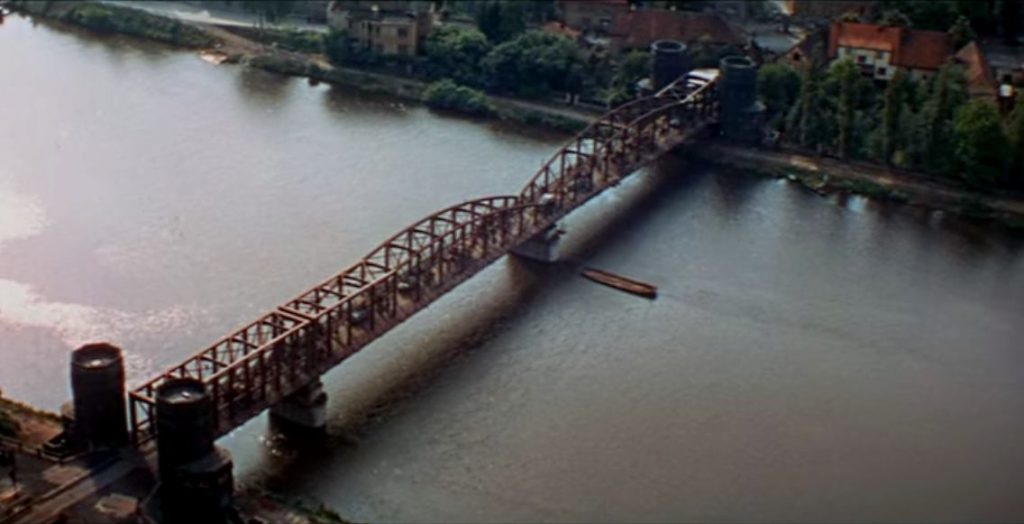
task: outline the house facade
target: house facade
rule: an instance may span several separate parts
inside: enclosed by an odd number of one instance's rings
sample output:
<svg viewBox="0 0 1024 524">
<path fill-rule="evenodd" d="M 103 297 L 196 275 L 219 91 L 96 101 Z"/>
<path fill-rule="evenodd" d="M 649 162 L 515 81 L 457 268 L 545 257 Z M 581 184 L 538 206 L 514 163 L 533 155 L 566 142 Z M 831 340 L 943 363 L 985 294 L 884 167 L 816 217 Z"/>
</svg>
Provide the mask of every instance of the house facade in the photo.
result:
<svg viewBox="0 0 1024 524">
<path fill-rule="evenodd" d="M 431 32 L 434 24 L 435 14 L 432 2 L 423 0 L 368 1 L 364 0 L 339 0 L 331 3 L 328 9 L 328 25 L 334 29 L 346 31 L 351 39 L 362 47 L 384 55 L 414 56 L 420 53 L 424 41 Z"/>
<path fill-rule="evenodd" d="M 831 62 L 848 58 L 858 65 L 865 76 L 880 81 L 890 81 L 897 70 L 903 70 L 915 79 L 927 79 L 936 73 L 952 55 L 952 39 L 946 32 L 916 30 L 900 27 L 855 23 L 833 22 L 829 28 L 828 55 Z"/>
</svg>

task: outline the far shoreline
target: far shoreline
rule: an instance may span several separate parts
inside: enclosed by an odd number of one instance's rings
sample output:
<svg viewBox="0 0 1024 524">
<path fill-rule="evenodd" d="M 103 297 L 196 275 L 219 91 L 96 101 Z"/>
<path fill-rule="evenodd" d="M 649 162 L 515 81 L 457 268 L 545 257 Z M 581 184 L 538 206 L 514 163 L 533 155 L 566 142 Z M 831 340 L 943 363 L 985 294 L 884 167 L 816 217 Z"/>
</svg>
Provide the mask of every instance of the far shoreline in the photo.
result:
<svg viewBox="0 0 1024 524">
<path fill-rule="evenodd" d="M 964 218 L 993 223 L 1014 231 L 1024 231 L 1024 200 L 1015 195 L 995 195 L 928 178 L 921 174 L 901 171 L 866 162 L 853 162 L 812 155 L 799 151 L 777 150 L 750 145 L 734 144 L 718 139 L 704 139 L 701 148 L 687 148 L 683 153 L 720 167 L 745 170 L 753 175 L 789 178 L 820 194 L 842 191 L 882 200 L 896 201 L 943 211 Z M 243 36 L 240 31 L 214 25 L 184 22 L 125 7 L 97 4 L 114 16 L 123 15 L 133 20 L 136 25 L 118 30 L 94 28 L 65 16 L 79 1 L 30 2 L 16 0 L 8 6 L 29 16 L 99 34 L 121 34 L 140 39 L 160 42 L 173 48 L 197 52 L 202 59 L 218 64 L 236 64 L 290 77 L 305 78 L 312 84 L 323 82 L 368 93 L 388 95 L 410 102 L 425 104 L 424 94 L 429 84 L 421 80 L 330 64 L 324 56 L 277 49 Z M 469 114 L 455 109 L 430 108 L 438 114 L 483 122 L 501 121 L 531 129 L 573 135 L 598 119 L 599 115 L 568 108 L 556 108 L 539 103 L 484 94 L 494 110 L 488 115 Z M 154 34 L 150 27 L 160 27 Z"/>
</svg>

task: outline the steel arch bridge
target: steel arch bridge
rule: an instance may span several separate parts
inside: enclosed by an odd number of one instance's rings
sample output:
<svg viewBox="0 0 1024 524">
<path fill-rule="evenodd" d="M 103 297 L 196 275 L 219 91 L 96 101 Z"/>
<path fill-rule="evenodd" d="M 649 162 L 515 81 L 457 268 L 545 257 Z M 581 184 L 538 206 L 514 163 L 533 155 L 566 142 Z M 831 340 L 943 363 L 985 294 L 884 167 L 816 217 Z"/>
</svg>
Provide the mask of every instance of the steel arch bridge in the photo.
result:
<svg viewBox="0 0 1024 524">
<path fill-rule="evenodd" d="M 431 214 L 383 242 L 361 260 L 129 392 L 130 429 L 133 442 L 139 446 L 154 438 L 156 430 L 156 391 L 167 380 L 186 377 L 202 380 L 213 398 L 216 436 L 222 436 L 297 391 L 513 249 L 553 228 L 558 220 L 635 171 L 698 133 L 718 118 L 717 80 L 692 90 L 680 79 L 654 96 L 634 100 L 608 112 L 560 148 L 527 183 L 518 195 L 492 196 L 464 202 Z"/>
</svg>

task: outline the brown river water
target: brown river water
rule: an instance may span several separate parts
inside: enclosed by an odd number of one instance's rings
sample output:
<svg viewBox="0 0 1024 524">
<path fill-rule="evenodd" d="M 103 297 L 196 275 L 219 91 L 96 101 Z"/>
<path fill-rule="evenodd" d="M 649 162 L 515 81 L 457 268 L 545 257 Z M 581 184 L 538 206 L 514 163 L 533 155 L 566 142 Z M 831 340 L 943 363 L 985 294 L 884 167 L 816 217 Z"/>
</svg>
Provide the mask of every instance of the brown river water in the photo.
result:
<svg viewBox="0 0 1024 524">
<path fill-rule="evenodd" d="M 548 266 L 503 259 L 325 377 L 331 401 L 328 439 L 310 443 L 270 437 L 264 416 L 220 440 L 234 454 L 239 484 L 268 486 L 360 521 L 1022 521 L 1024 511 L 1024 239 L 926 210 L 858 198 L 823 198 L 787 183 L 685 164 L 673 157 L 600 197 L 566 221 L 565 262 Z M 139 382 L 356 260 L 393 232 L 438 208 L 473 197 L 516 192 L 563 136 L 437 114 L 414 104 L 202 61 L 197 55 L 119 38 L 100 39 L 10 16 L 0 27 L 0 384 L 5 394 L 54 409 L 68 396 L 68 351 L 85 340 L 108 339 L 126 348 L 131 383 Z M 580 265 L 592 265 L 659 285 L 658 300 L 646 301 L 592 283 L 577 276 Z"/>
</svg>

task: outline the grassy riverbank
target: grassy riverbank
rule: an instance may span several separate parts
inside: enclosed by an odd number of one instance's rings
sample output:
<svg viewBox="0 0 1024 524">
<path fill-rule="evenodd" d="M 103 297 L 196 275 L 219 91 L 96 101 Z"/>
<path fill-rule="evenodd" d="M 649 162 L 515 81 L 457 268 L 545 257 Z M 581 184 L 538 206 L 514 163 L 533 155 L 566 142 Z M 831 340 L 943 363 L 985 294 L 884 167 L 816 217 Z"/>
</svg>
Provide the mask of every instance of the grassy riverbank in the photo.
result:
<svg viewBox="0 0 1024 524">
<path fill-rule="evenodd" d="M 173 19 L 157 16 L 138 10 L 105 4 L 89 2 L 52 0 L 40 1 L 14 0 L 11 5 L 16 10 L 37 16 L 43 17 L 78 26 L 101 33 L 122 34 L 139 37 L 188 48 L 201 48 L 213 46 L 217 41 L 204 30 Z"/>
<path fill-rule="evenodd" d="M 762 150 L 719 142 L 713 142 L 688 150 L 688 154 L 708 163 L 774 178 L 785 178 L 798 182 L 820 194 L 845 191 L 881 200 L 887 200 L 932 208 L 970 218 L 994 221 L 1014 230 L 1024 230 L 1024 200 L 1010 196 L 994 196 L 935 182 L 907 173 L 891 171 L 877 166 L 777 151 Z"/>
</svg>

